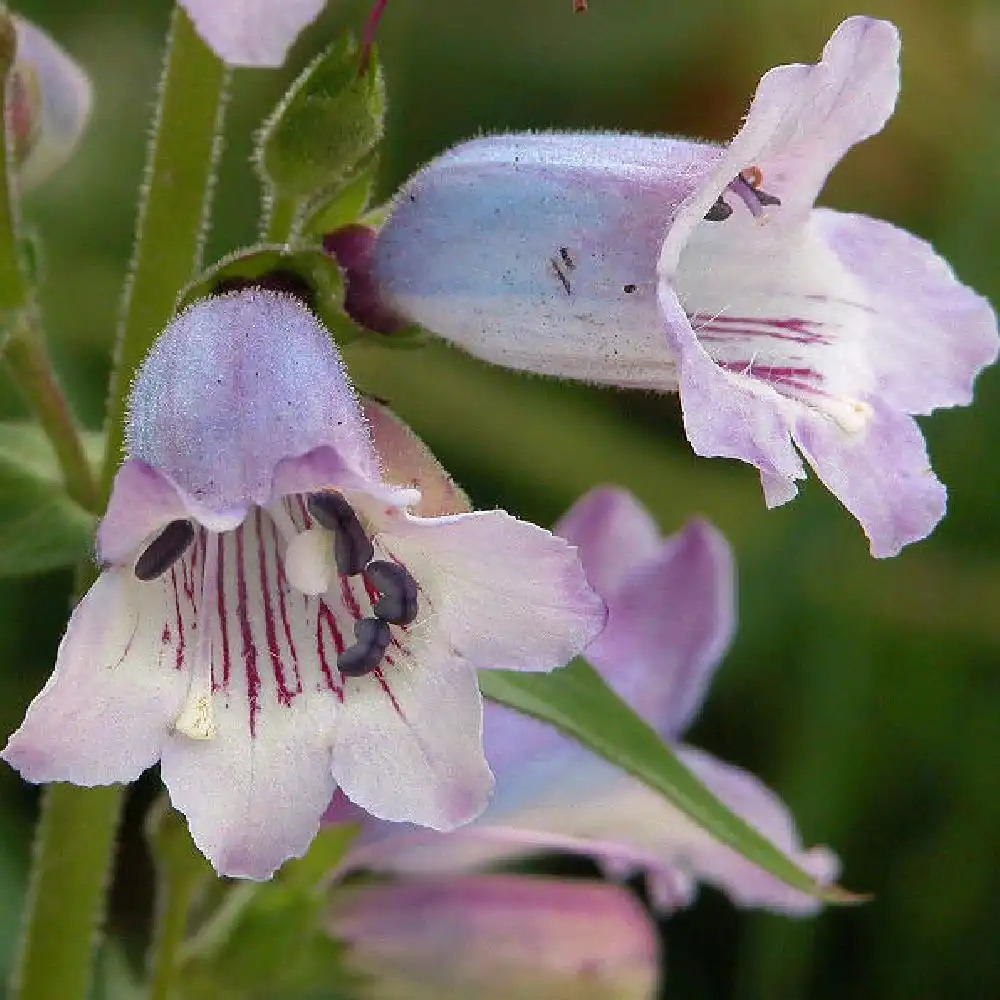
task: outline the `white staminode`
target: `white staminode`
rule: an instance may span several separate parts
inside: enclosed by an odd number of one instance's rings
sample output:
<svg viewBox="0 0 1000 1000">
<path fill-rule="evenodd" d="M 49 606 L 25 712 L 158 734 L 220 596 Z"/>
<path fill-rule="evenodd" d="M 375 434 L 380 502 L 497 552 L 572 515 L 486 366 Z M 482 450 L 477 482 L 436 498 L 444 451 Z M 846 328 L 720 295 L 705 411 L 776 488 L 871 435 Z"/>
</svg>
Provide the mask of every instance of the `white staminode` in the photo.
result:
<svg viewBox="0 0 1000 1000">
<path fill-rule="evenodd" d="M 284 563 L 286 577 L 292 586 L 307 595 L 317 595 L 325 593 L 330 586 L 335 570 L 330 533 L 320 528 L 309 528 L 296 534 L 289 542 L 285 552 Z"/>
</svg>

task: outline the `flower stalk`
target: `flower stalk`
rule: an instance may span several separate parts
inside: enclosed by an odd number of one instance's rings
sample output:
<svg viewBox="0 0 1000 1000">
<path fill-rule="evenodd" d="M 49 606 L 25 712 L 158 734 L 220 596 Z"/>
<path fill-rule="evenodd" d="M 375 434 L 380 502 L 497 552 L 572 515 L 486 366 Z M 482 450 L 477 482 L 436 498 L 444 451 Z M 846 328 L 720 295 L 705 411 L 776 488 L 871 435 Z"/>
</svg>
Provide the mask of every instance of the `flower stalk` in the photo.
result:
<svg viewBox="0 0 1000 1000">
<path fill-rule="evenodd" d="M 13 152 L 10 125 L 5 116 L 4 128 L 0 132 L 0 350 L 6 345 L 4 360 L 52 444 L 70 496 L 88 510 L 94 510 L 97 492 L 92 471 L 86 457 L 77 425 L 48 355 L 39 323 L 36 303 L 21 252 L 18 205 L 13 185 Z M 0 15 L 0 107 L 7 107 L 7 83 L 16 53 L 15 25 L 4 10 Z"/>
<path fill-rule="evenodd" d="M 21 949 L 12 979 L 10 995 L 21 1000 L 81 1000 L 89 994 L 92 958 L 104 912 L 112 856 L 124 793 L 124 787 L 82 788 L 67 784 L 54 784 L 46 789 L 35 844 L 33 868 Z"/>
<path fill-rule="evenodd" d="M 177 295 L 199 266 L 216 165 L 221 145 L 221 134 L 230 72 L 197 34 L 186 14 L 178 8 L 174 11 L 150 147 L 144 198 L 139 210 L 135 250 L 125 294 L 114 361 L 107 416 L 107 443 L 101 478 L 102 499 L 107 499 L 114 474 L 121 460 L 127 395 L 131 379 L 159 332 L 164 328 L 174 311 Z"/>
<path fill-rule="evenodd" d="M 101 481 L 92 493 L 95 501 L 105 500 L 121 455 L 126 394 L 134 371 L 173 312 L 177 293 L 198 265 L 217 156 L 229 72 L 197 36 L 185 14 L 178 10 L 173 15 L 139 216 L 137 241 L 115 356 L 107 419 L 108 441 Z M 59 996 L 63 1000 L 82 1000 L 89 991 L 94 948 L 104 913 L 114 845 L 124 793 L 121 785 L 96 789 L 57 784 L 46 789 L 42 819 L 36 841 L 31 890 L 13 994 L 28 1000 Z M 56 426 L 61 409 L 54 401 L 57 382 L 40 380 L 37 385 L 48 387 L 51 419 L 45 428 Z M 0 256 L 17 253 L 12 228 L 7 239 L 0 232 Z"/>
<path fill-rule="evenodd" d="M 261 229 L 264 242 L 270 244 L 288 244 L 295 234 L 302 201 L 294 196 L 282 195 L 274 189 L 267 198 Z"/>
</svg>

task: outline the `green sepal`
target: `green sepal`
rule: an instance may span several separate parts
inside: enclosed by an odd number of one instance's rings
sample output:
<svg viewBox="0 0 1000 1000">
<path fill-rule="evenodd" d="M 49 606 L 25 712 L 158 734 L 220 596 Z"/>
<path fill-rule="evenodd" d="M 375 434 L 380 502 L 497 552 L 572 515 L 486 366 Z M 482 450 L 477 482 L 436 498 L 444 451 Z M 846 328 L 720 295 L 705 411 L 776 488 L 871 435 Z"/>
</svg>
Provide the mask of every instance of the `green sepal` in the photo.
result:
<svg viewBox="0 0 1000 1000">
<path fill-rule="evenodd" d="M 66 495 L 55 456 L 42 430 L 32 423 L 3 422 L 0 426 L 0 577 L 25 576 L 71 565 L 86 559 L 92 553 L 96 518 Z"/>
<path fill-rule="evenodd" d="M 478 673 L 484 696 L 556 727 L 602 757 L 642 781 L 722 843 L 792 887 L 829 903 L 855 903 L 864 899 L 835 886 L 821 886 L 757 830 L 731 811 L 687 769 L 670 747 L 604 680 L 589 663 L 579 657 L 566 667 L 545 675 L 491 669 Z"/>
<path fill-rule="evenodd" d="M 334 259 L 318 248 L 291 249 L 284 246 L 262 244 L 232 253 L 202 273 L 180 293 L 177 306 L 178 310 L 203 297 L 254 286 L 296 295 L 314 312 L 339 343 L 346 343 L 359 337 L 359 329 L 343 310 L 344 285 L 340 269 Z"/>
<path fill-rule="evenodd" d="M 330 46 L 307 66 L 261 129 L 257 142 L 256 163 L 263 182 L 283 198 L 303 199 L 351 175 L 382 139 L 386 99 L 383 74 L 374 53 L 365 74 L 359 75 L 359 49 L 352 37 L 346 37 Z"/>
<path fill-rule="evenodd" d="M 317 1000 L 343 995 L 331 992 L 333 985 L 348 992 L 354 976 L 344 967 L 345 947 L 330 937 L 326 925 L 330 878 L 344 857 L 358 830 L 354 825 L 334 825 L 321 830 L 305 857 L 286 863 L 270 883 L 236 883 L 218 906 L 224 925 L 220 934 L 219 920 L 209 916 L 203 932 L 193 938 L 181 973 L 185 996 L 195 1000 L 242 998 L 249 1000 Z"/>
<path fill-rule="evenodd" d="M 363 162 L 350 177 L 340 179 L 317 192 L 310 199 L 303 212 L 301 231 L 303 235 L 319 237 L 359 220 L 367 208 L 374 185 L 377 162 L 376 154 L 372 153 Z"/>
</svg>

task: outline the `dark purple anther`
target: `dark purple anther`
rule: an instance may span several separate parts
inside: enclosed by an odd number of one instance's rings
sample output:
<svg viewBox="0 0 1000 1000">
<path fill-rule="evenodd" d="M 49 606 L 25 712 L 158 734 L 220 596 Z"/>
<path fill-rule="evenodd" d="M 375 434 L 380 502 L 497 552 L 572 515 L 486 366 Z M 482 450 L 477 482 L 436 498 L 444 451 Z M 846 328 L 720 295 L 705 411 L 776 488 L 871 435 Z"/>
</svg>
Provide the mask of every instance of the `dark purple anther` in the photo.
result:
<svg viewBox="0 0 1000 1000">
<path fill-rule="evenodd" d="M 379 666 L 386 649 L 391 641 L 391 635 L 388 624 L 376 618 L 362 618 L 355 622 L 354 628 L 356 643 L 338 655 L 337 664 L 339 672 L 346 677 L 358 677 L 366 675 Z"/>
<path fill-rule="evenodd" d="M 753 217 L 758 218 L 763 216 L 765 206 L 782 205 L 779 198 L 760 189 L 760 185 L 763 181 L 763 176 L 758 167 L 752 167 L 736 176 L 727 186 L 727 190 L 734 192 L 744 203 Z M 725 221 L 732 213 L 732 208 L 720 195 L 704 217 L 708 221 L 716 222 Z"/>
<path fill-rule="evenodd" d="M 388 335 L 394 333 L 408 325 L 406 321 L 387 307 L 380 301 L 375 280 L 371 272 L 371 262 L 378 235 L 374 229 L 358 224 L 350 224 L 323 236 L 323 250 L 335 259 L 343 271 L 346 284 L 344 307 L 349 316 L 359 324 L 376 332 Z"/>
<path fill-rule="evenodd" d="M 361 572 L 374 556 L 374 550 L 372 544 L 352 507 L 341 494 L 334 492 L 319 492 L 310 495 L 307 501 L 308 511 L 321 526 L 334 533 L 334 553 L 338 572 L 345 576 L 352 576 Z"/>
<path fill-rule="evenodd" d="M 138 580 L 145 582 L 155 579 L 162 575 L 183 556 L 193 541 L 195 534 L 192 524 L 187 520 L 182 519 L 169 522 L 155 539 L 139 556 L 134 567 L 134 574 Z"/>
<path fill-rule="evenodd" d="M 729 217 L 732 213 L 732 208 L 726 203 L 721 194 L 703 218 L 708 221 L 716 222 L 723 221 Z"/>
<path fill-rule="evenodd" d="M 408 625 L 416 618 L 418 611 L 418 587 L 413 577 L 405 567 L 393 562 L 380 560 L 371 562 L 364 570 L 365 579 L 380 592 L 381 596 L 373 605 L 373 613 L 383 621 L 402 626 Z"/>
<path fill-rule="evenodd" d="M 761 190 L 750 180 L 740 174 L 731 181 L 728 188 L 739 196 L 750 212 L 755 218 L 763 215 L 765 205 L 781 205 L 780 199 Z"/>
</svg>

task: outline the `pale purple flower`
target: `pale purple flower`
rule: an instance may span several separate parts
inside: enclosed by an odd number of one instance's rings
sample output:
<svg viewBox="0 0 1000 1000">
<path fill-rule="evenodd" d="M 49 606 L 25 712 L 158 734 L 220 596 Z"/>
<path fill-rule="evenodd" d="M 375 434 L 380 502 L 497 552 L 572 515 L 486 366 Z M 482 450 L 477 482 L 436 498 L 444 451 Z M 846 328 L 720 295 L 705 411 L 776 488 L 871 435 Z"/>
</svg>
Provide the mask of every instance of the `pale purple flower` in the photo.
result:
<svg viewBox="0 0 1000 1000">
<path fill-rule="evenodd" d="M 185 10 L 205 43 L 226 63 L 234 67 L 275 68 L 283 64 L 290 48 L 301 32 L 319 16 L 326 4 L 326 0 L 178 0 L 179 5 Z M 363 67 L 367 59 L 377 27 L 388 0 L 376 0 L 366 25 L 363 38 Z"/>
<path fill-rule="evenodd" d="M 536 372 L 614 385 L 679 392 L 687 435 L 698 455 L 736 457 L 758 467 L 769 507 L 789 501 L 805 473 L 804 460 L 862 524 L 875 556 L 888 556 L 929 533 L 945 511 L 945 489 L 930 470 L 925 444 L 912 415 L 971 402 L 975 375 L 997 355 L 997 326 L 990 304 L 958 281 L 946 263 L 923 241 L 874 218 L 812 208 L 828 174 L 850 147 L 883 128 L 899 90 L 898 31 L 888 22 L 854 16 L 838 27 L 817 64 L 780 66 L 763 76 L 742 129 L 728 146 L 661 137 L 603 134 L 515 134 L 475 139 L 442 155 L 402 187 L 368 262 L 382 310 L 420 324 L 489 361 Z"/>
<path fill-rule="evenodd" d="M 652 1000 L 656 995 L 659 961 L 656 928 L 638 902 L 624 889 L 600 883 L 508 876 L 475 876 L 425 879 L 342 888 L 335 894 L 327 925 L 332 935 L 346 944 L 346 969 L 363 977 L 371 996 L 411 1000 L 556 1000 Z"/>
<path fill-rule="evenodd" d="M 235 67 L 274 68 L 282 65 L 291 46 L 302 31 L 317 18 L 325 6 L 327 0 L 178 0 L 179 5 L 185 10 L 202 39 L 225 62 Z"/>
<path fill-rule="evenodd" d="M 474 670 L 489 667 L 547 670 L 565 663 L 603 627 L 605 607 L 588 585 L 574 549 L 559 537 L 497 511 L 426 518 L 409 513 L 420 492 L 386 483 L 364 416 L 331 340 L 309 311 L 291 297 L 258 290 L 201 301 L 174 320 L 158 340 L 134 382 L 128 431 L 129 457 L 121 469 L 97 541 L 104 572 L 72 614 L 53 674 L 2 755 L 31 782 L 66 781 L 87 785 L 129 781 L 158 761 L 173 804 L 187 816 L 195 842 L 221 873 L 265 879 L 286 859 L 306 851 L 335 787 L 374 815 L 450 830 L 484 808 L 494 782 L 482 750 L 482 705 Z"/>
<path fill-rule="evenodd" d="M 495 797 L 478 821 L 445 837 L 369 821 L 348 865 L 411 875 L 474 870 L 493 862 L 554 850 L 594 855 L 616 877 L 645 871 L 653 900 L 664 910 L 686 905 L 693 899 L 699 879 L 717 885 L 739 905 L 764 907 L 795 914 L 813 913 L 819 902 L 778 880 L 702 830 L 659 794 L 542 723 L 494 704 L 486 705 L 486 753 L 498 779 Z M 589 579 L 608 604 L 608 627 L 584 654 L 607 680 L 676 750 L 680 758 L 710 790 L 823 885 L 835 877 L 839 863 L 827 848 L 803 849 L 791 815 L 777 797 L 752 775 L 679 741 L 699 709 L 716 667 L 730 641 L 734 623 L 734 574 L 730 549 L 719 533 L 704 521 L 694 521 L 678 534 L 663 540 L 649 515 L 628 493 L 606 488 L 592 491 L 569 512 L 555 530 L 578 546 Z M 338 796 L 327 815 L 328 822 L 356 818 L 349 805 Z"/>
<path fill-rule="evenodd" d="M 29 21 L 15 15 L 16 55 L 8 83 L 8 104 L 14 155 L 21 187 L 27 191 L 45 180 L 68 159 L 78 144 L 89 119 L 92 103 L 92 88 L 88 76 L 69 54 L 46 33 Z"/>
</svg>

